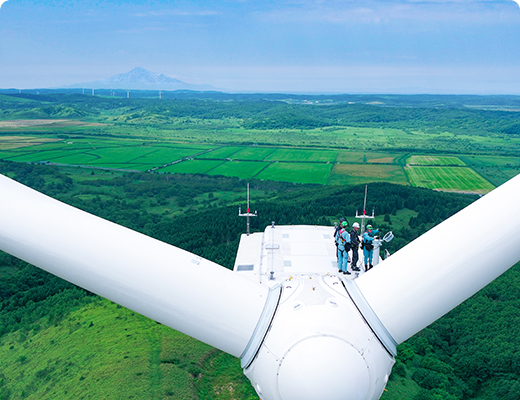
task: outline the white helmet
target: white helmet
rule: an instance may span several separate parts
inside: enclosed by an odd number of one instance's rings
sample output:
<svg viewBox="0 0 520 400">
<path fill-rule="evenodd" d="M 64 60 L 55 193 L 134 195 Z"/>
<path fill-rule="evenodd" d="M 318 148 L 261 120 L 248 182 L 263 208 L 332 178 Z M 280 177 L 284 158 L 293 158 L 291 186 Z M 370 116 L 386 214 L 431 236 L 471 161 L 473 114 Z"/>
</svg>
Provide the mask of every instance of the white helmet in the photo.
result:
<svg viewBox="0 0 520 400">
<path fill-rule="evenodd" d="M 358 222 L 354 222 L 352 226 L 355 228 L 359 228 L 360 226 Z"/>
</svg>

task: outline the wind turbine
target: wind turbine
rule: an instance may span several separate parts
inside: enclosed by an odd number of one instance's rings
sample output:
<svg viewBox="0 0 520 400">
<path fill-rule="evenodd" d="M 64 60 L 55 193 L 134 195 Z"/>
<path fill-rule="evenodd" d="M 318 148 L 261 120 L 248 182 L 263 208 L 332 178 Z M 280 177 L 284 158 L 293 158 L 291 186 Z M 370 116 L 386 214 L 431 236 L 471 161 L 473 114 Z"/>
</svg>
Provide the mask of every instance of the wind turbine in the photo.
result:
<svg viewBox="0 0 520 400">
<path fill-rule="evenodd" d="M 326 271 L 337 270 L 331 236 L 333 227 L 305 226 L 268 226 L 263 233 L 244 234 L 241 239 L 234 272 L 195 255 L 66 205 L 0 175 L 0 248 L 9 253 L 91 291 L 240 358 L 245 373 L 262 400 L 312 399 L 375 400 L 379 398 L 388 380 L 398 345 L 464 301 L 520 260 L 520 249 L 517 232 L 520 225 L 520 175 L 478 200 L 403 248 L 357 279 L 350 280 Z M 508 223 L 493 235 L 482 235 L 495 221 L 497 210 L 509 210 Z"/>
</svg>

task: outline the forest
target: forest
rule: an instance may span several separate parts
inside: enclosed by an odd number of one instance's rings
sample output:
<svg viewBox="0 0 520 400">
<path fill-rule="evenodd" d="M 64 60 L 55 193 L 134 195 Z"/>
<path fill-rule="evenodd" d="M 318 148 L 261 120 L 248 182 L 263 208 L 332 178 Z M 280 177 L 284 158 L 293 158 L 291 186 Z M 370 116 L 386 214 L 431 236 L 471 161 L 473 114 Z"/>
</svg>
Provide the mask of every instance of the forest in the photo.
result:
<svg viewBox="0 0 520 400">
<path fill-rule="evenodd" d="M 476 96 L 336 96 L 258 95 L 232 95 L 213 93 L 188 94 L 184 92 L 171 92 L 170 97 L 161 102 L 154 98 L 134 98 L 87 96 L 69 90 L 61 93 L 23 94 L 11 94 L 0 97 L 0 119 L 47 118 L 89 118 L 100 122 L 108 121 L 117 123 L 121 118 L 111 120 L 110 116 L 124 116 L 124 122 L 133 121 L 138 124 L 145 117 L 149 124 L 173 123 L 186 128 L 198 121 L 219 121 L 220 129 L 238 127 L 249 129 L 307 129 L 340 126 L 351 126 L 375 128 L 381 127 L 412 130 L 418 129 L 437 134 L 448 131 L 460 134 L 495 135 L 518 135 L 520 123 L 516 112 L 509 112 L 519 107 L 520 99 L 516 96 L 487 96 L 483 98 Z"/>
<path fill-rule="evenodd" d="M 50 166 L 0 161 L 0 172 L 66 203 L 190 251 L 232 269 L 239 239 L 245 228 L 244 221 L 236 216 L 237 206 L 244 203 L 245 182 L 237 178 L 200 175 L 170 175 L 98 171 L 88 172 Z M 520 399 L 518 376 L 520 364 L 520 270 L 517 265 L 483 290 L 432 325 L 399 346 L 397 361 L 383 399 L 428 400 Z M 87 309 L 101 301 L 94 295 L 3 253 L 0 258 L 0 351 L 19 352 L 39 333 L 57 326 L 79 310 Z M 259 210 L 259 217 L 253 220 L 252 230 L 260 231 L 274 220 L 278 224 L 310 224 L 331 225 L 343 215 L 350 219 L 363 204 L 364 186 L 321 186 L 251 180 L 253 208 Z M 475 200 L 477 196 L 441 192 L 387 183 L 376 183 L 368 185 L 369 199 L 367 209 L 374 208 L 378 217 L 374 223 L 383 231 L 392 230 L 397 238 L 389 244 L 388 251 L 393 252 Z M 68 398 L 55 388 L 43 393 L 38 391 L 39 384 L 70 385 L 50 363 L 47 367 L 25 372 L 27 383 L 22 389 L 14 384 L 13 377 L 0 366 L 0 399 L 37 398 Z M 233 377 L 236 387 L 235 397 L 199 383 L 195 377 L 206 372 L 205 356 L 188 362 L 188 354 L 174 358 L 176 368 L 192 371 L 187 376 L 195 382 L 196 393 L 174 398 L 256 398 L 244 377 Z M 30 356 L 17 353 L 16 371 L 22 371 Z M 158 394 L 157 398 L 172 398 L 172 388 Z M 239 371 L 239 360 L 230 360 L 230 370 Z M 83 327 L 73 328 L 86 331 L 95 323 L 87 321 Z M 212 352 L 212 357 L 225 357 Z M 140 399 L 138 391 L 131 394 Z"/>
</svg>

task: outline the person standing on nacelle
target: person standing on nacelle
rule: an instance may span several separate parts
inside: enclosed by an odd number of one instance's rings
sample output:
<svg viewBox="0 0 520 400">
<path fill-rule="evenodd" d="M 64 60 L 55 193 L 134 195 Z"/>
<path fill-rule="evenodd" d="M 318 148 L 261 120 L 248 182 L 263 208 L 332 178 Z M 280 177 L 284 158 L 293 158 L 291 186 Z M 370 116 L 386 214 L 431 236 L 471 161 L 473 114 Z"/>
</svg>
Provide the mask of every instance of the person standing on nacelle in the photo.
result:
<svg viewBox="0 0 520 400">
<path fill-rule="evenodd" d="M 360 271 L 360 269 L 357 264 L 358 264 L 359 255 L 358 251 L 360 242 L 359 239 L 358 233 L 360 226 L 358 222 L 354 222 L 352 231 L 350 233 L 350 237 L 352 253 L 351 267 L 352 271 Z"/>
<path fill-rule="evenodd" d="M 350 273 L 348 270 L 348 252 L 350 249 L 350 236 L 346 229 L 349 223 L 343 220 L 342 224 L 342 229 L 338 232 L 336 237 L 336 241 L 338 245 L 338 271 L 339 273 L 343 272 L 343 274 L 350 275 Z"/>
<path fill-rule="evenodd" d="M 374 240 L 374 236 L 379 233 L 379 229 L 373 230 L 372 225 L 367 225 L 367 230 L 363 236 L 363 248 L 364 256 L 365 272 L 374 267 L 373 266 L 373 254 L 374 246 L 373 242 Z"/>
</svg>

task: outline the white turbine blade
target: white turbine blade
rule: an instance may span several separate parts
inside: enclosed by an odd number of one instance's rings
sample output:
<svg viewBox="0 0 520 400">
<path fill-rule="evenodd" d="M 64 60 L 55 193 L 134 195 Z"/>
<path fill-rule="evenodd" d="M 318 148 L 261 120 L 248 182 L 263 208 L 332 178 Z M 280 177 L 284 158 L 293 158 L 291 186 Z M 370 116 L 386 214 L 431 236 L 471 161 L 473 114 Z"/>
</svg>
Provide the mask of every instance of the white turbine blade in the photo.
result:
<svg viewBox="0 0 520 400">
<path fill-rule="evenodd" d="M 269 289 L 214 263 L 177 248 L 71 207 L 26 187 L 0 174 L 0 249 L 80 286 L 144 315 L 236 356 L 242 355 L 253 333 L 264 307 Z M 200 239 L 204 241 L 204 232 L 200 231 Z"/>
<path fill-rule="evenodd" d="M 397 343 L 401 343 L 433 322 L 481 289 L 520 260 L 520 174 L 429 231 L 400 250 L 372 270 L 355 281 L 368 303 Z M 506 214 L 507 218 L 497 218 Z"/>
</svg>

